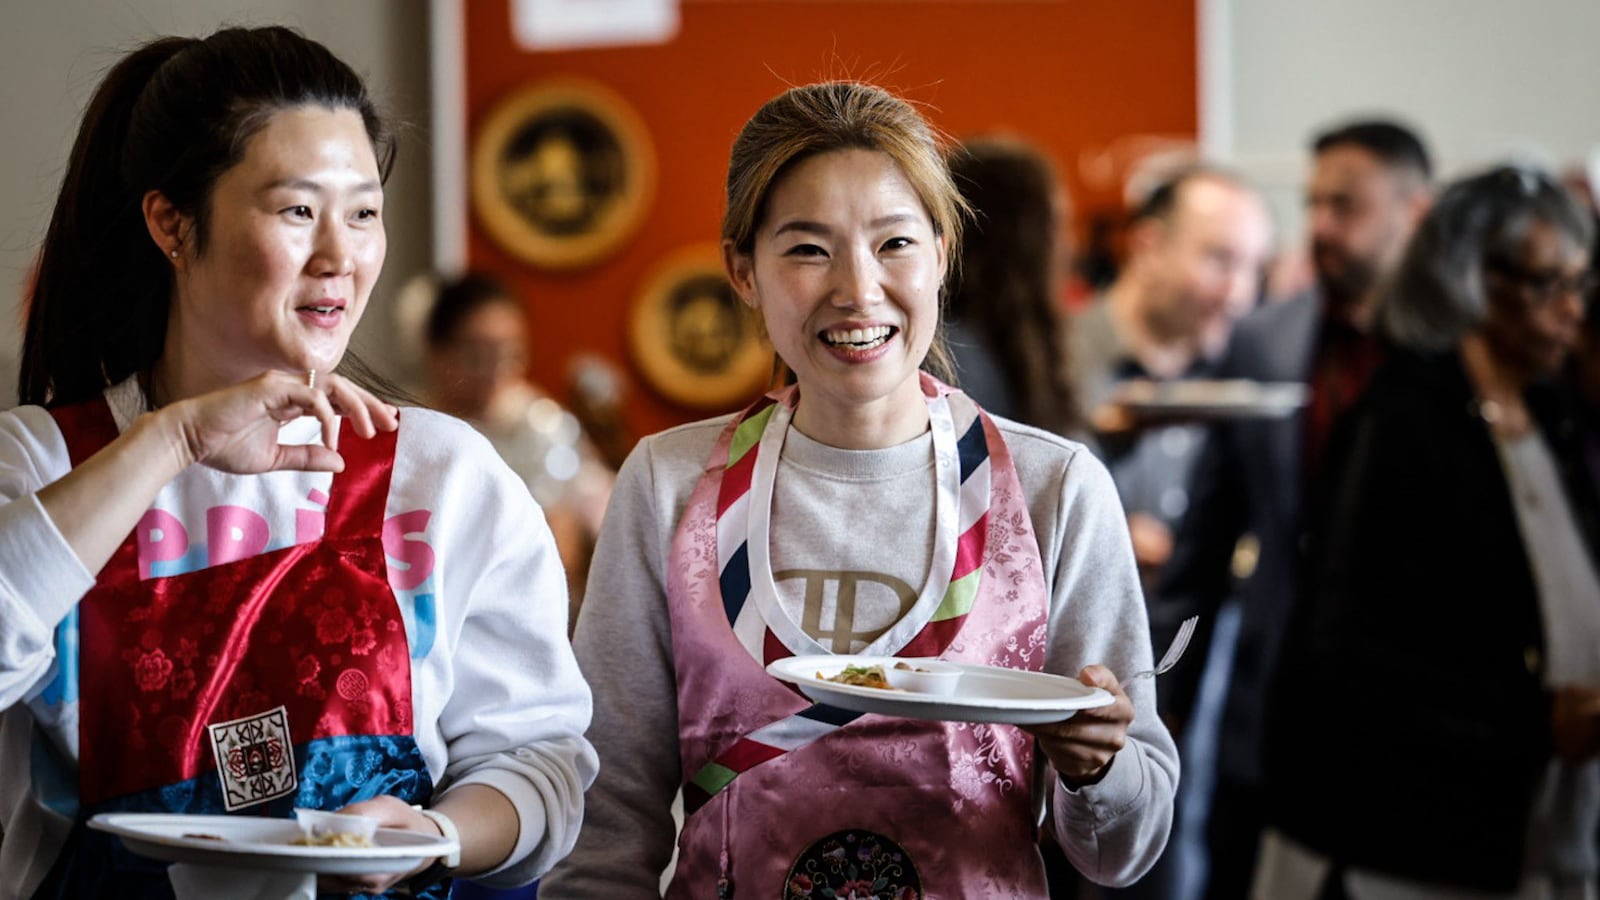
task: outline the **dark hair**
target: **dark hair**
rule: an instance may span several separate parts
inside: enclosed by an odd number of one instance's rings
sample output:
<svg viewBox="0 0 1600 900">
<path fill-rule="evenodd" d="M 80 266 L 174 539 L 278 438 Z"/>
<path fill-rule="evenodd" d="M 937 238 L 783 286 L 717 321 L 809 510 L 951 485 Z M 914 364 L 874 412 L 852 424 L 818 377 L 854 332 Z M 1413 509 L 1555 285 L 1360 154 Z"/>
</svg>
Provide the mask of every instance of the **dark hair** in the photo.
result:
<svg viewBox="0 0 1600 900">
<path fill-rule="evenodd" d="M 1595 229 L 1588 215 L 1582 211 L 1568 192 L 1546 173 L 1531 168 L 1505 166 L 1455 182 L 1442 193 L 1418 228 L 1377 308 L 1377 333 L 1394 345 L 1422 354 L 1453 349 L 1462 337 L 1483 322 L 1488 310 L 1482 274 L 1497 263 L 1517 260 L 1532 225 L 1537 222 L 1557 227 L 1577 247 L 1587 251 Z"/>
<path fill-rule="evenodd" d="M 1189 185 L 1197 181 L 1207 180 L 1218 181 L 1241 190 L 1254 193 L 1254 189 L 1241 177 L 1228 170 L 1209 165 L 1188 165 L 1166 176 L 1130 211 L 1127 220 L 1130 225 L 1147 220 L 1170 222 L 1175 212 L 1179 207 L 1183 190 Z"/>
<path fill-rule="evenodd" d="M 1256 194 L 1256 189 L 1241 176 L 1231 171 L 1211 165 L 1187 165 L 1162 179 L 1127 215 L 1130 226 L 1148 221 L 1170 224 L 1184 197 L 1184 189 L 1199 181 L 1213 181 L 1249 194 Z"/>
<path fill-rule="evenodd" d="M 1077 406 L 1066 357 L 1065 322 L 1055 291 L 1055 258 L 1062 226 L 1056 200 L 1062 189 L 1050 160 L 1030 146 L 1014 140 L 975 139 L 951 155 L 950 171 L 975 215 L 965 237 L 959 274 L 954 278 L 948 304 L 949 318 L 969 325 L 992 353 L 1022 422 L 1064 434 L 1077 425 Z"/>
<path fill-rule="evenodd" d="M 21 403 L 60 405 L 83 400 L 136 373 L 147 372 L 163 352 L 173 272 L 162 251 L 149 236 L 142 210 L 144 194 L 157 190 L 196 224 L 189 235 L 196 253 L 204 252 L 209 231 L 211 194 L 219 176 L 241 160 L 248 142 L 278 111 L 308 104 L 359 112 L 386 179 L 393 162 L 393 143 L 360 77 L 322 45 L 283 27 L 222 29 L 205 38 L 162 37 L 140 47 L 119 61 L 104 78 L 86 108 L 41 252 L 36 285 L 28 304 L 19 389 Z M 361 379 L 366 368 L 346 354 L 350 375 Z"/>
<path fill-rule="evenodd" d="M 1312 142 L 1313 153 L 1318 155 L 1340 146 L 1356 146 L 1374 155 L 1389 169 L 1414 174 L 1425 184 L 1432 179 L 1432 167 L 1429 155 L 1422 141 L 1411 129 L 1391 120 L 1374 119 L 1349 122 L 1324 131 L 1315 136 Z"/>
<path fill-rule="evenodd" d="M 1163 180 L 1145 196 L 1143 200 L 1130 210 L 1127 218 L 1130 223 L 1139 222 L 1150 219 L 1165 221 L 1170 219 L 1177 204 L 1177 196 L 1182 183 L 1186 180 L 1186 174 L 1180 174 Z"/>
<path fill-rule="evenodd" d="M 503 282 L 488 273 L 474 271 L 442 282 L 438 288 L 435 301 L 429 313 L 426 325 L 425 336 L 428 346 L 435 349 L 445 346 L 455 338 L 462 323 L 473 313 L 479 309 L 495 303 L 507 303 L 521 311 L 522 307 Z"/>
<path fill-rule="evenodd" d="M 937 133 L 910 103 L 876 86 L 857 82 L 833 81 L 794 87 L 766 102 L 743 126 L 731 149 L 726 185 L 726 207 L 720 235 L 741 254 L 753 253 L 755 232 L 766 212 L 766 200 L 775 186 L 798 162 L 830 151 L 861 149 L 883 153 L 893 159 L 929 214 L 934 233 L 944 237 L 951 260 L 960 253 L 961 228 L 967 208 L 949 174 Z M 941 327 L 936 333 L 923 366 L 947 381 L 953 376 Z"/>
</svg>

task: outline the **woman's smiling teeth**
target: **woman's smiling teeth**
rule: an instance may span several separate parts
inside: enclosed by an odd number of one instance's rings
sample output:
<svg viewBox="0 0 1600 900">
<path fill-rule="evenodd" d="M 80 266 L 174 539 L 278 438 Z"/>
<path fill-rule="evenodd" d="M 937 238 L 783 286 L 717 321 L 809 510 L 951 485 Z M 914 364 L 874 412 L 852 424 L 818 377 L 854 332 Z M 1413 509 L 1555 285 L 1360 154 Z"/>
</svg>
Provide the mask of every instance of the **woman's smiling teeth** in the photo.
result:
<svg viewBox="0 0 1600 900">
<path fill-rule="evenodd" d="M 821 336 L 822 340 L 829 345 L 854 350 L 868 350 L 883 345 L 893 334 L 895 330 L 892 326 L 874 326 L 866 328 L 838 329 L 824 331 Z"/>
</svg>

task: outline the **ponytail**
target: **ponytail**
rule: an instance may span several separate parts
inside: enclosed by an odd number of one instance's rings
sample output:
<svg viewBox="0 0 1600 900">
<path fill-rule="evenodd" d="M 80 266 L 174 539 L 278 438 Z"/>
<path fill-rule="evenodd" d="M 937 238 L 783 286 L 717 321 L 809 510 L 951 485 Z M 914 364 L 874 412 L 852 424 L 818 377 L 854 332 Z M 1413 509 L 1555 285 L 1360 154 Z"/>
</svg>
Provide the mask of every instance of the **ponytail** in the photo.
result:
<svg viewBox="0 0 1600 900">
<path fill-rule="evenodd" d="M 119 62 L 100 85 L 87 108 L 42 247 L 36 283 L 28 304 L 19 387 L 21 403 L 59 405 L 84 399 L 154 363 L 164 341 L 172 271 L 148 234 L 142 213 L 142 193 L 123 178 L 122 162 L 135 107 L 158 68 L 196 40 L 169 36 L 145 45 Z"/>
</svg>

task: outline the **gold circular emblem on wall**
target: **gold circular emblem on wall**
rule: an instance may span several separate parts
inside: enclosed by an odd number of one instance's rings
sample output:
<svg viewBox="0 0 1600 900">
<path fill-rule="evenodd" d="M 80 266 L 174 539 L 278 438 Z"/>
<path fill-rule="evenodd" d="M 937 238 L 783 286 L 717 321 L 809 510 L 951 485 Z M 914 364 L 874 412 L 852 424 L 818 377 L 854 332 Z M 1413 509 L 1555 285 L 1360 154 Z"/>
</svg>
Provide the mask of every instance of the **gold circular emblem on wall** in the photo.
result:
<svg viewBox="0 0 1600 900">
<path fill-rule="evenodd" d="M 648 134 L 641 120 L 619 96 L 596 83 L 563 78 L 520 89 L 498 103 L 481 123 L 472 155 L 472 196 L 479 220 L 490 236 L 506 250 L 532 265 L 548 268 L 571 268 L 591 263 L 614 251 L 639 225 L 654 189 L 655 166 Z"/>
<path fill-rule="evenodd" d="M 699 246 L 680 251 L 660 264 L 632 305 L 628 326 L 629 347 L 649 385 L 674 402 L 690 407 L 728 409 L 756 397 L 767 385 L 773 370 L 773 351 L 759 329 L 757 317 L 738 297 L 726 278 L 717 246 Z"/>
</svg>

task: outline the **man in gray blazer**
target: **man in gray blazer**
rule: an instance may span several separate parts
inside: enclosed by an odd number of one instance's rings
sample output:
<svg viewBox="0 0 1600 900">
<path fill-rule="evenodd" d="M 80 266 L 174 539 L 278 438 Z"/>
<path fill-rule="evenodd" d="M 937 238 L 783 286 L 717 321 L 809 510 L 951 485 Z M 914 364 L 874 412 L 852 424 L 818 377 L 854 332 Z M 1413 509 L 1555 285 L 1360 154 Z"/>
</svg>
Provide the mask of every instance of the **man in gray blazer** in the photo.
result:
<svg viewBox="0 0 1600 900">
<path fill-rule="evenodd" d="M 1230 596 L 1239 598 L 1240 624 L 1218 738 L 1216 784 L 1207 828 L 1211 867 L 1207 897 L 1235 900 L 1248 894 L 1263 817 L 1260 741 L 1266 697 L 1272 682 L 1278 648 L 1294 600 L 1305 527 L 1301 502 L 1305 486 L 1317 477 L 1321 451 L 1334 421 L 1359 395 L 1382 353 L 1366 332 L 1378 281 L 1397 260 L 1429 201 L 1430 162 L 1422 143 L 1407 129 L 1391 122 L 1362 120 L 1324 132 L 1313 141 L 1314 164 L 1307 192 L 1308 229 L 1316 285 L 1304 295 L 1259 309 L 1238 325 L 1216 377 L 1307 383 L 1312 393 L 1308 407 L 1286 419 L 1230 421 L 1216 425 L 1194 470 L 1189 508 L 1177 532 L 1173 555 L 1149 604 L 1156 648 L 1164 647 L 1184 617 L 1199 614 L 1203 625 L 1195 643 L 1205 648 L 1219 608 Z M 1160 703 L 1175 732 L 1184 727 L 1194 707 L 1202 666 L 1175 668 L 1160 684 Z M 1254 570 L 1238 584 L 1233 566 L 1236 548 L 1249 535 L 1257 546 Z"/>
</svg>

